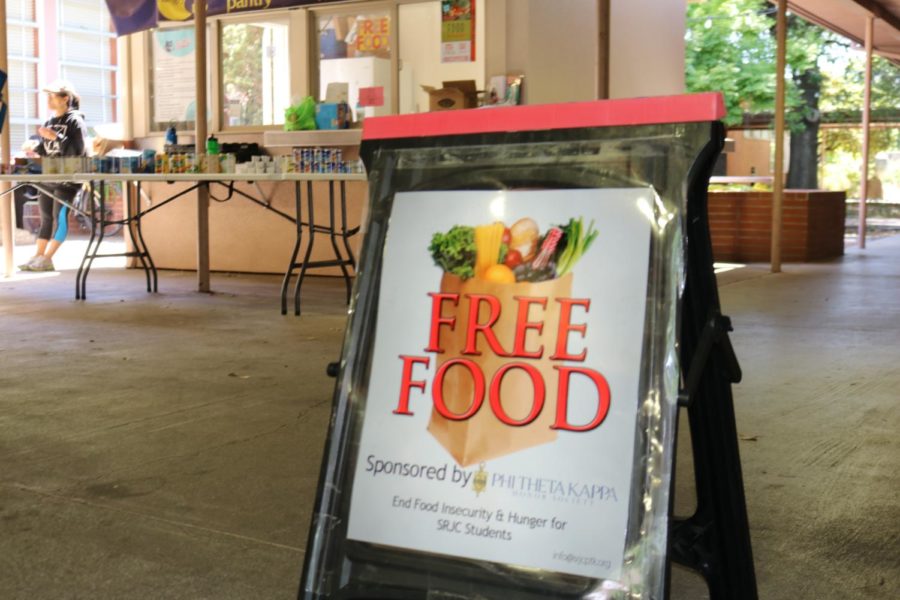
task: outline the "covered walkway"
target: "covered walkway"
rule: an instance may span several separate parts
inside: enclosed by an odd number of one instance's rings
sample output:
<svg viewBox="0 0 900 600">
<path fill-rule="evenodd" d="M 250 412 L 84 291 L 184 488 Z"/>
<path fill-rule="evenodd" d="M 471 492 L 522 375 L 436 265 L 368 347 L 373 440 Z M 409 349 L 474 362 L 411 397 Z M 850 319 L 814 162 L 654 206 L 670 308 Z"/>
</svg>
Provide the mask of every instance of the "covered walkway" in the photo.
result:
<svg viewBox="0 0 900 600">
<path fill-rule="evenodd" d="M 282 317 L 278 312 L 278 278 L 261 276 L 215 276 L 212 295 L 196 293 L 193 273 L 162 272 L 159 295 L 145 294 L 141 272 L 100 269 L 91 274 L 87 303 L 73 300 L 74 273 L 0 281 L 0 365 L 0 597 L 8 600 L 53 598 L 290 599 L 296 594 L 334 384 L 325 375 L 325 365 L 339 354 L 345 316 L 340 282 L 316 278 L 304 291 L 305 317 Z M 733 340 L 745 377 L 734 391 L 760 597 L 769 600 L 900 598 L 900 503 L 900 407 L 900 235 L 873 240 L 864 253 L 851 248 L 842 260 L 823 264 L 787 265 L 782 274 L 770 274 L 766 264 L 738 269 L 720 275 L 723 308 L 735 325 Z M 691 505 L 689 466 L 680 452 L 677 512 L 685 514 Z M 696 600 L 706 597 L 694 579 L 677 572 L 673 599 Z"/>
</svg>

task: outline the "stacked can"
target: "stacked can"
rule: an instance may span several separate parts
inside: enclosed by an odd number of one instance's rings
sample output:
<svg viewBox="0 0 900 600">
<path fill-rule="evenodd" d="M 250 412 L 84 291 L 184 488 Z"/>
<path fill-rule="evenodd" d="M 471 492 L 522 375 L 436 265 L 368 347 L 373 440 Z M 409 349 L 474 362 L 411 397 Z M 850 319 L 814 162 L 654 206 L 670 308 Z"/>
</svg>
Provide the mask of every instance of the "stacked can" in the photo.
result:
<svg viewBox="0 0 900 600">
<path fill-rule="evenodd" d="M 300 148 L 294 148 L 292 154 L 295 171 L 305 173 L 343 173 L 350 172 L 350 166 L 344 161 L 342 148 L 321 147 L 313 148 L 304 147 Z"/>
</svg>

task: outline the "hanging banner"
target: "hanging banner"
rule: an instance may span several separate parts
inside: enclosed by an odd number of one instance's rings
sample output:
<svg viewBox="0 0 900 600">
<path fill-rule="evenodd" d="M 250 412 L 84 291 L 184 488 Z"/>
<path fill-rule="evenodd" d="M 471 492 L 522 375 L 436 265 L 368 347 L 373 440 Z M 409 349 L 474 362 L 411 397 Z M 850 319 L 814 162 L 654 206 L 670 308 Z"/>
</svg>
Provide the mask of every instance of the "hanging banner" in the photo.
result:
<svg viewBox="0 0 900 600">
<path fill-rule="evenodd" d="M 622 567 L 628 518 L 647 291 L 650 227 L 646 213 L 654 202 L 648 188 L 488 192 L 410 192 L 395 195 L 384 260 L 372 371 L 352 495 L 348 538 L 419 551 L 515 565 L 595 578 L 618 578 Z"/>
<path fill-rule="evenodd" d="M 442 0 L 441 7 L 442 12 L 441 35 L 441 62 L 471 62 L 475 60 L 475 4 L 470 0 Z"/>
<path fill-rule="evenodd" d="M 106 0 L 106 1 L 117 35 L 121 36 L 153 28 L 164 22 L 185 22 L 193 19 L 193 0 Z M 327 4 L 339 2 L 343 0 L 207 0 L 207 16 L 281 9 L 301 6 Z"/>
</svg>

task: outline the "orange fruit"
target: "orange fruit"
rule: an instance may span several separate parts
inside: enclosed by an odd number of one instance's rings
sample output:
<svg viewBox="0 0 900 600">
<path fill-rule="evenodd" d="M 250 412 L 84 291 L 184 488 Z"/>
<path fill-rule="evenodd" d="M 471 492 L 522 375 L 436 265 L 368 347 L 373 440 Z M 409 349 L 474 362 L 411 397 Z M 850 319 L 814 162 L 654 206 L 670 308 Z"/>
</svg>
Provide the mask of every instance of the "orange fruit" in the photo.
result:
<svg viewBox="0 0 900 600">
<path fill-rule="evenodd" d="M 483 278 L 484 280 L 497 283 L 515 283 L 516 279 L 514 271 L 504 264 L 494 264 L 484 271 Z"/>
</svg>

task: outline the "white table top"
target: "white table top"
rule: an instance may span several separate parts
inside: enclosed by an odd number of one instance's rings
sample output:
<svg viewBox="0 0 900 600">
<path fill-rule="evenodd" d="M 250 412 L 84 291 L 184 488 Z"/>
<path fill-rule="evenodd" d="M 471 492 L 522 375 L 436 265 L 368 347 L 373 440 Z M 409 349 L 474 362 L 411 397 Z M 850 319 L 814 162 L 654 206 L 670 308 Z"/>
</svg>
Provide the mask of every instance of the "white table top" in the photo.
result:
<svg viewBox="0 0 900 600">
<path fill-rule="evenodd" d="M 153 182 L 251 182 L 268 181 L 272 182 L 333 181 L 367 181 L 366 175 L 361 173 L 344 174 L 338 173 L 289 173 L 267 174 L 235 173 L 196 173 L 174 174 L 114 173 L 41 174 L 23 174 L 0 174 L 0 181 L 19 182 L 29 182 L 82 183 L 92 181 L 130 181 Z"/>
</svg>

